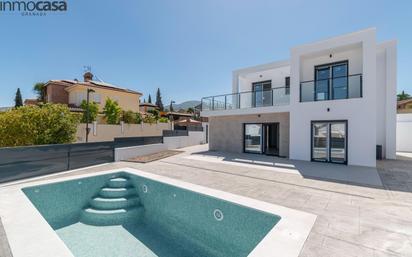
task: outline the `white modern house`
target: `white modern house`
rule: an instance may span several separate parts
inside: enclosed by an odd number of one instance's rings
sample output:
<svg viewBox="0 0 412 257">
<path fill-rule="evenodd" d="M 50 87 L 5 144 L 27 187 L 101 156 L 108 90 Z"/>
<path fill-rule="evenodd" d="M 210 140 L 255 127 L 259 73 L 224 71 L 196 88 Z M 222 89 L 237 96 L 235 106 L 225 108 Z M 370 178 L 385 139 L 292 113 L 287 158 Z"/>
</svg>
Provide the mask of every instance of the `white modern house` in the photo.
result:
<svg viewBox="0 0 412 257">
<path fill-rule="evenodd" d="M 377 42 L 375 28 L 360 31 L 290 48 L 290 59 L 236 70 L 233 73 L 232 93 L 202 98 L 202 116 L 209 117 L 209 150 L 275 155 L 300 160 L 326 162 L 375 167 L 378 154 L 387 159 L 394 159 L 396 155 L 396 69 L 397 55 L 396 41 Z"/>
</svg>

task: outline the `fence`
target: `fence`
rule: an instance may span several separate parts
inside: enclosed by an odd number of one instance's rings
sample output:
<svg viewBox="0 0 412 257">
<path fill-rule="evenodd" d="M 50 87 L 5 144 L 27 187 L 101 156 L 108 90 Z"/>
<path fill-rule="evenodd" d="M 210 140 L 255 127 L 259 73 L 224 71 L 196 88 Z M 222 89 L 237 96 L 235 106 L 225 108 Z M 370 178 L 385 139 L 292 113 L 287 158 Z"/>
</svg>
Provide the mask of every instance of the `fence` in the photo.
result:
<svg viewBox="0 0 412 257">
<path fill-rule="evenodd" d="M 109 142 L 88 143 L 72 144 L 46 145 L 37 146 L 21 147 L 0 148 L 0 183 L 20 179 L 43 175 L 73 169 L 114 161 L 114 141 Z"/>
<path fill-rule="evenodd" d="M 203 131 L 203 128 L 200 124 L 199 126 L 197 125 L 181 126 L 175 125 L 174 128 L 176 130 L 180 130 L 197 131 Z"/>
<path fill-rule="evenodd" d="M 188 130 L 163 130 L 163 137 L 167 137 L 182 136 L 188 136 Z"/>
<path fill-rule="evenodd" d="M 168 147 L 155 150 L 162 150 L 181 147 L 201 143 L 201 140 L 197 139 L 197 133 L 195 139 L 189 138 L 189 134 L 188 130 L 164 130 L 162 136 L 134 137 L 126 137 L 116 138 L 112 141 L 68 144 L 29 146 L 25 147 L 14 147 L 0 148 L 0 183 L 8 182 L 14 180 L 33 177 L 74 169 L 115 161 L 115 149 L 120 148 L 137 147 L 147 145 L 151 145 L 155 147 L 160 144 L 169 146 Z M 172 138 L 182 136 L 188 137 L 186 139 Z M 152 148 L 147 149 L 139 148 L 142 153 Z"/>
<path fill-rule="evenodd" d="M 129 137 L 115 138 L 114 140 L 115 148 L 127 147 L 134 146 L 139 146 L 143 145 L 154 144 L 163 143 L 163 137 L 161 136 L 153 136 L 151 137 Z"/>
</svg>

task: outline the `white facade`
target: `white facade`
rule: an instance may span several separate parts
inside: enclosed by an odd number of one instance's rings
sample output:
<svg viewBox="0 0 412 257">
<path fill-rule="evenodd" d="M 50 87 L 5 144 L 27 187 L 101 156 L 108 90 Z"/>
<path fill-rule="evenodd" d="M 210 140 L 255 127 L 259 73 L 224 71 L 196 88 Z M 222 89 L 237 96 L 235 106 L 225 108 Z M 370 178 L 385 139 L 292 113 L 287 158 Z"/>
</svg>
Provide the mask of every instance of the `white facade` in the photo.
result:
<svg viewBox="0 0 412 257">
<path fill-rule="evenodd" d="M 210 117 L 254 114 L 290 112 L 289 158 L 293 159 L 310 161 L 312 152 L 312 141 L 311 127 L 312 121 L 335 121 L 342 120 L 347 122 L 347 142 L 346 149 L 348 165 L 376 166 L 376 146 L 381 144 L 383 151 L 383 157 L 394 160 L 396 153 L 396 41 L 376 43 L 376 29 L 368 29 L 357 32 L 295 47 L 290 50 L 290 60 L 271 63 L 234 71 L 233 76 L 232 93 L 241 93 L 237 99 L 234 95 L 226 96 L 226 108 L 203 108 L 202 116 Z M 307 97 L 312 91 L 303 91 L 312 88 L 305 85 L 317 82 L 315 76 L 315 67 L 343 61 L 347 63 L 347 97 L 343 99 L 332 99 L 321 101 L 302 101 L 301 97 Z M 252 84 L 260 81 L 271 81 L 273 103 L 262 107 L 253 106 L 246 101 L 252 101 L 246 92 L 253 91 Z M 273 89 L 285 86 L 285 77 L 290 77 L 290 94 L 284 94 L 284 89 Z M 314 98 L 318 97 L 316 89 Z M 223 97 L 218 97 L 220 103 Z"/>
<path fill-rule="evenodd" d="M 412 154 L 412 113 L 405 113 L 403 114 L 397 114 L 397 129 L 396 146 L 396 150 L 400 152 L 411 152 Z"/>
</svg>

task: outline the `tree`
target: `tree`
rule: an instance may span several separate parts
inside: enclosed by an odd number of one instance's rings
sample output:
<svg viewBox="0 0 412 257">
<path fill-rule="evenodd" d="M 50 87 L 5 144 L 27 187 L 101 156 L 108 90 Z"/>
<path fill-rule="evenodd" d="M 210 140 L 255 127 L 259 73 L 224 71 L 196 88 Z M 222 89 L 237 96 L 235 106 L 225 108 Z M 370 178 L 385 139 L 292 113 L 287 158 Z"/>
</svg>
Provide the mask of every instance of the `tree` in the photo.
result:
<svg viewBox="0 0 412 257">
<path fill-rule="evenodd" d="M 173 101 L 170 102 L 169 111 L 172 112 L 174 111 L 173 106 Z"/>
<path fill-rule="evenodd" d="M 35 92 L 37 96 L 37 100 L 44 103 L 46 99 L 45 98 L 45 83 L 43 82 L 36 82 L 33 87 L 33 91 Z"/>
<path fill-rule="evenodd" d="M 16 108 L 19 107 L 23 106 L 22 96 L 19 87 L 16 92 L 15 98 L 14 102 L 15 100 L 15 106 Z"/>
<path fill-rule="evenodd" d="M 402 93 L 397 95 L 399 101 L 400 100 L 405 100 L 411 98 L 411 96 L 409 94 L 405 93 L 404 89 L 402 92 Z"/>
<path fill-rule="evenodd" d="M 89 104 L 88 106 L 86 100 L 83 100 L 80 106 L 83 110 L 83 115 L 81 119 L 82 124 L 83 123 L 96 121 L 98 113 L 99 107 L 97 103 L 93 102 L 89 102 Z M 87 112 L 88 114 L 88 120 L 87 117 Z M 88 108 L 88 112 L 87 110 Z"/>
<path fill-rule="evenodd" d="M 193 114 L 195 112 L 193 108 L 191 107 L 190 107 L 187 109 L 187 113 L 189 113 Z"/>
<path fill-rule="evenodd" d="M 135 123 L 137 124 L 141 124 L 143 120 L 141 113 L 137 112 L 136 114 L 135 112 Z"/>
<path fill-rule="evenodd" d="M 156 106 L 158 106 L 160 111 L 164 111 L 164 107 L 162 101 L 160 90 L 160 88 L 157 89 L 156 98 Z"/>
<path fill-rule="evenodd" d="M 128 124 L 132 124 L 136 123 L 136 117 L 134 112 L 130 110 L 126 111 L 122 111 L 122 121 Z"/>
<path fill-rule="evenodd" d="M 121 109 L 116 101 L 111 100 L 113 99 L 107 98 L 103 111 L 104 114 L 108 124 L 118 124 L 119 122 L 121 111 Z"/>
<path fill-rule="evenodd" d="M 148 103 L 152 103 L 151 96 L 149 93 L 148 99 Z"/>
<path fill-rule="evenodd" d="M 158 110 L 156 109 L 153 109 L 149 110 L 146 112 L 152 114 L 155 118 L 157 121 L 160 117 L 160 114 Z"/>
<path fill-rule="evenodd" d="M 56 144 L 71 143 L 77 138 L 75 137 L 79 120 L 76 114 L 71 113 L 69 109 L 66 105 L 58 104 L 47 104 L 40 106 L 25 106 L 5 112 L 0 115 L 0 147 L 22 146 L 29 145 Z"/>
</svg>

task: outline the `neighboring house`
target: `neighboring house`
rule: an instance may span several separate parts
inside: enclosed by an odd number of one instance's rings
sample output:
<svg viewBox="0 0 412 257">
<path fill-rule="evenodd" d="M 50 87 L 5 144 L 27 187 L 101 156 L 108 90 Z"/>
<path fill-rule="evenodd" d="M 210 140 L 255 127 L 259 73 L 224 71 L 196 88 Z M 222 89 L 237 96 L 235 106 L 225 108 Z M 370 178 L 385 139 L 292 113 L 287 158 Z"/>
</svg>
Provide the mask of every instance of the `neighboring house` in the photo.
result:
<svg viewBox="0 0 412 257">
<path fill-rule="evenodd" d="M 376 167 L 377 150 L 382 149 L 382 156 L 393 160 L 396 155 L 396 76 L 397 49 L 396 40 L 377 44 L 375 28 L 361 31 L 295 47 L 290 50 L 290 60 L 274 62 L 233 71 L 232 92 L 228 94 L 202 98 L 202 117 L 209 117 L 209 148 L 213 150 L 267 154 L 286 157 L 299 160 L 326 162 Z"/>
<path fill-rule="evenodd" d="M 397 112 L 400 113 L 412 113 L 412 98 L 411 98 L 409 99 L 408 99 L 397 101 Z"/>
<path fill-rule="evenodd" d="M 167 117 L 171 120 L 176 121 L 182 119 L 189 118 L 193 116 L 193 114 L 186 113 L 174 112 L 166 112 L 165 114 L 164 112 L 162 116 Z"/>
<path fill-rule="evenodd" d="M 76 80 L 50 80 L 45 84 L 46 102 L 68 104 L 73 111 L 78 111 L 82 101 L 87 99 L 87 89 L 89 88 L 94 90 L 96 92 L 90 93 L 90 101 L 93 101 L 99 104 L 99 111 L 103 110 L 107 98 L 109 98 L 118 102 L 119 106 L 125 111 L 130 110 L 135 112 L 139 111 L 140 98 L 142 94 L 136 91 L 119 87 L 98 81 L 93 81 L 93 74 L 87 71 L 84 75 L 84 81 L 80 82 Z"/>
<path fill-rule="evenodd" d="M 40 102 L 36 99 L 26 99 L 25 98 L 24 103 L 25 106 L 30 105 L 36 105 Z"/>
<path fill-rule="evenodd" d="M 139 108 L 140 106 L 140 112 L 146 113 L 151 110 L 159 110 L 159 107 L 157 105 L 150 103 L 140 103 Z"/>
</svg>

